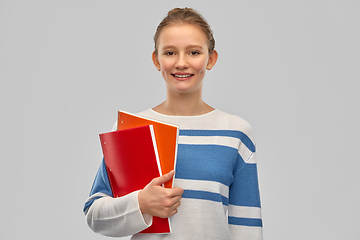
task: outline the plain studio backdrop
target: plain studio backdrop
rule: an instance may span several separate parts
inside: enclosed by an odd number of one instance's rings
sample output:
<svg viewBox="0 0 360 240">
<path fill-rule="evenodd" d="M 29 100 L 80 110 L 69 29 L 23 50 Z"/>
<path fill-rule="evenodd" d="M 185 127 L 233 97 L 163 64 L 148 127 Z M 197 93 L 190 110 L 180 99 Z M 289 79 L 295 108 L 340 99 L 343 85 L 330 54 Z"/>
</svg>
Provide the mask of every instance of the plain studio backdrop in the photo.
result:
<svg viewBox="0 0 360 240">
<path fill-rule="evenodd" d="M 32 0 L 0 0 L 0 35 L 1 173 L 0 177 L 1 195 L 0 239 L 108 239 L 94 233 L 87 227 L 82 209 L 102 158 L 98 134 L 110 131 L 116 119 L 118 109 L 135 113 L 155 106 L 165 99 L 165 82 L 152 64 L 153 38 L 156 27 L 169 10 L 175 7 L 193 7 L 203 14 L 213 28 L 219 59 L 213 70 L 207 72 L 204 84 L 204 98 L 211 106 L 242 117 L 251 123 L 255 132 L 258 155 L 258 165 L 265 240 L 322 239 L 360 239 L 359 205 L 360 201 L 359 145 L 360 15 L 360 2 L 356 0 L 257 1 L 156 1 Z"/>
</svg>

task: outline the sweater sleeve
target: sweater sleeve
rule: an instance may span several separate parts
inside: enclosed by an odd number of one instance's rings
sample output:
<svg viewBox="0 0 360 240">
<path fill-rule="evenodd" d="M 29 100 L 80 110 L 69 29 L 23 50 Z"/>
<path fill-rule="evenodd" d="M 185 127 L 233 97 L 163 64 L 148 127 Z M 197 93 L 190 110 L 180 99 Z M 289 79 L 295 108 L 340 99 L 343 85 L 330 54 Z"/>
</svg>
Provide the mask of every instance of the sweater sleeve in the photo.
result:
<svg viewBox="0 0 360 240">
<path fill-rule="evenodd" d="M 141 213 L 138 202 L 138 190 L 122 197 L 114 198 L 113 197 L 104 161 L 103 160 L 96 176 L 91 190 L 90 195 L 85 204 L 84 211 L 89 227 L 95 232 L 106 236 L 117 237 L 129 236 L 144 230 L 152 224 L 152 217 L 149 215 Z"/>
<path fill-rule="evenodd" d="M 233 239 L 241 239 L 262 240 L 262 229 L 261 206 L 258 182 L 257 163 L 256 161 L 255 146 L 248 136 L 244 135 L 241 140 L 237 162 L 234 172 L 234 180 L 229 190 L 228 220 L 229 226 Z"/>
</svg>

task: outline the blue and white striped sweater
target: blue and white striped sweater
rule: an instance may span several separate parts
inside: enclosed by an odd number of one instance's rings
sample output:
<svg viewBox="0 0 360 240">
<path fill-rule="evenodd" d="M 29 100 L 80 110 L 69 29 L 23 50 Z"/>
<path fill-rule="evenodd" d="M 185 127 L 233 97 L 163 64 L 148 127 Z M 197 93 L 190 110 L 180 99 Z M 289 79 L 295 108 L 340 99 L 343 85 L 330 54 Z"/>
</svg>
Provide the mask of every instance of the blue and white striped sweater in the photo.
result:
<svg viewBox="0 0 360 240">
<path fill-rule="evenodd" d="M 172 234 L 168 235 L 151 235 L 135 234 L 131 239 L 258 239 L 262 239 L 262 225 L 256 161 L 255 156 L 255 146 L 252 139 L 251 127 L 247 122 L 240 118 L 217 110 L 201 116 L 185 117 L 168 116 L 157 113 L 151 109 L 139 114 L 141 115 L 180 126 L 180 133 L 174 185 L 183 188 L 184 191 L 178 213 L 171 218 Z M 112 196 L 104 163 L 102 163 L 97 175 L 89 198 L 85 205 L 84 211 L 88 213 L 89 207 L 98 199 L 107 195 Z M 133 234 L 142 230 L 134 230 Z"/>
</svg>

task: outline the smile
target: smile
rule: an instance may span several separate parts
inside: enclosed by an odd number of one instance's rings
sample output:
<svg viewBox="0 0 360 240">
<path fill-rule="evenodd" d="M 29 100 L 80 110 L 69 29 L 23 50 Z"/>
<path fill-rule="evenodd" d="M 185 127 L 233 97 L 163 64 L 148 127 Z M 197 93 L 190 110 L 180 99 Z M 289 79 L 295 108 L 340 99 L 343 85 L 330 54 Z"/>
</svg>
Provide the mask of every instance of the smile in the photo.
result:
<svg viewBox="0 0 360 240">
<path fill-rule="evenodd" d="M 171 75 L 177 78 L 187 78 L 192 76 L 195 74 L 173 74 Z"/>
</svg>

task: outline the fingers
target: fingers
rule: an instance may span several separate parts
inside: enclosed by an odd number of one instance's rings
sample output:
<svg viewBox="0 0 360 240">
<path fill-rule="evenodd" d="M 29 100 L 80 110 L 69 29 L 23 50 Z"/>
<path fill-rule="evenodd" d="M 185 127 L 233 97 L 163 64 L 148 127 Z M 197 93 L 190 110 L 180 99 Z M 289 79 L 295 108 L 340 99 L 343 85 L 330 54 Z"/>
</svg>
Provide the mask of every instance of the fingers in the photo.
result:
<svg viewBox="0 0 360 240">
<path fill-rule="evenodd" d="M 154 214 L 154 216 L 163 217 L 161 218 L 166 218 L 170 217 L 174 215 L 178 212 L 178 208 L 181 204 L 180 199 L 181 201 L 183 190 L 182 188 L 170 188 L 172 189 L 163 188 L 164 192 L 163 198 L 160 201 L 161 208 L 159 208 L 160 211 Z"/>
<path fill-rule="evenodd" d="M 170 172 L 159 177 L 154 179 L 152 182 L 153 182 L 153 184 L 157 185 L 161 185 L 170 180 L 171 180 L 174 175 L 174 170 L 171 170 Z"/>
<path fill-rule="evenodd" d="M 151 189 L 144 189 L 138 193 L 138 199 L 140 210 L 143 214 L 147 213 L 153 216 L 157 216 L 162 218 L 166 218 L 172 216 L 177 213 L 177 209 L 180 205 L 181 195 L 177 195 L 170 198 L 169 190 L 170 191 L 174 189 L 167 189 L 159 186 L 155 186 Z"/>
<path fill-rule="evenodd" d="M 168 216 L 165 217 L 170 217 L 174 215 L 178 212 L 178 208 L 181 204 L 180 201 L 174 204 L 169 212 Z"/>
<path fill-rule="evenodd" d="M 169 188 L 167 189 L 169 194 L 168 196 L 172 198 L 178 197 L 182 198 L 181 197 L 184 191 L 183 189 L 178 187 L 173 187 L 175 188 Z"/>
<path fill-rule="evenodd" d="M 179 211 L 177 210 L 181 204 L 180 200 L 181 196 L 178 201 L 173 202 L 173 204 L 168 206 L 165 206 L 161 209 L 163 210 L 159 212 L 157 216 L 162 218 L 166 218 L 170 217 L 174 215 Z"/>
<path fill-rule="evenodd" d="M 139 192 L 138 197 L 139 206 L 142 213 L 146 213 L 151 215 L 160 217 L 165 218 L 172 216 L 177 213 L 177 209 L 180 205 L 180 201 L 182 197 L 184 190 L 178 187 L 170 188 L 163 188 L 162 184 L 172 179 L 174 175 L 174 171 L 173 170 L 168 173 L 152 180 L 144 189 Z"/>
</svg>

